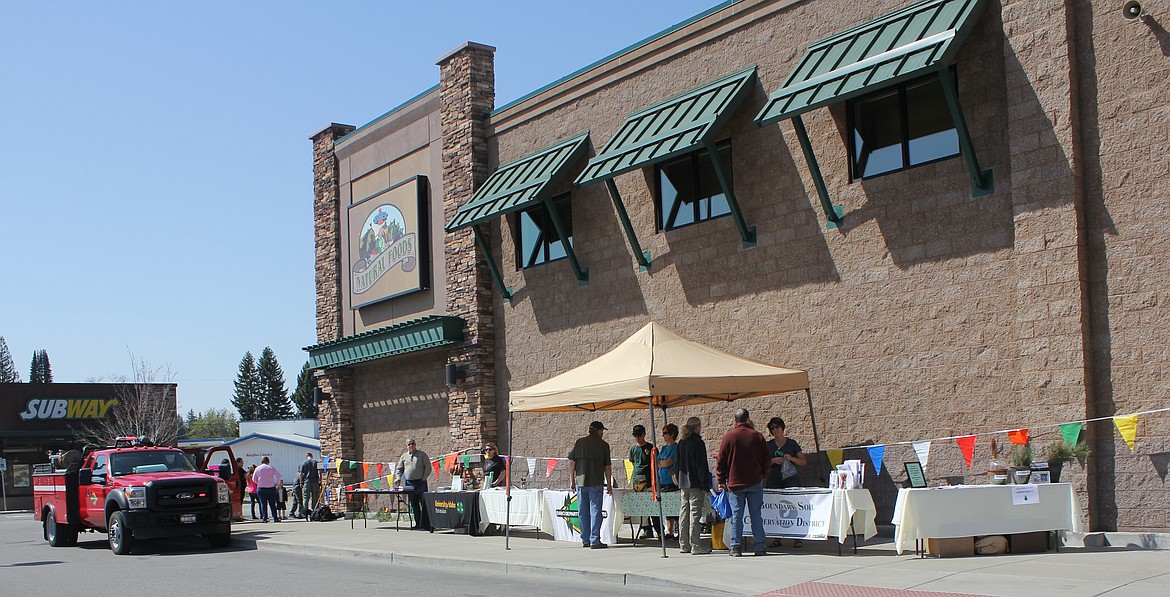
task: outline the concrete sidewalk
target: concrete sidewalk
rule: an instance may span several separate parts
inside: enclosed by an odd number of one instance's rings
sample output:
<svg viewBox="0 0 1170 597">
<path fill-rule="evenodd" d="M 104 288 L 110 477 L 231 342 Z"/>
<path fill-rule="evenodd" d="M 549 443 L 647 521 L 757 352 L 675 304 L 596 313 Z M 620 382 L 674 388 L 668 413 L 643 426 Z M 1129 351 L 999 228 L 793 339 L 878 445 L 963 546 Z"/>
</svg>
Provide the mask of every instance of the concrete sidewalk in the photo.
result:
<svg viewBox="0 0 1170 597">
<path fill-rule="evenodd" d="M 354 557 L 438 569 L 482 570 L 505 574 L 559 576 L 571 575 L 632 588 L 650 586 L 716 594 L 753 595 L 925 597 L 929 595 L 989 595 L 1011 597 L 1126 595 L 1170 596 L 1170 552 L 1128 547 L 1066 547 L 1059 552 L 946 559 L 921 559 L 911 554 L 897 556 L 891 541 L 879 536 L 864 544 L 855 556 L 849 548 L 838 557 L 835 543 L 806 540 L 804 548 L 772 548 L 767 557 L 730 558 L 724 551 L 702 556 L 679 554 L 677 547 L 668 547 L 666 559 L 659 544 L 633 546 L 627 541 L 603 550 L 582 549 L 577 543 L 534 538 L 531 533 L 520 532 L 512 536 L 507 552 L 503 536 L 474 537 L 450 532 L 395 531 L 393 523 L 354 521 L 339 520 L 327 523 L 292 521 L 263 524 L 250 521 L 235 525 L 236 541 L 255 544 L 258 549 L 340 558 Z M 1125 536 L 1112 537 L 1114 543 L 1125 540 Z"/>
</svg>

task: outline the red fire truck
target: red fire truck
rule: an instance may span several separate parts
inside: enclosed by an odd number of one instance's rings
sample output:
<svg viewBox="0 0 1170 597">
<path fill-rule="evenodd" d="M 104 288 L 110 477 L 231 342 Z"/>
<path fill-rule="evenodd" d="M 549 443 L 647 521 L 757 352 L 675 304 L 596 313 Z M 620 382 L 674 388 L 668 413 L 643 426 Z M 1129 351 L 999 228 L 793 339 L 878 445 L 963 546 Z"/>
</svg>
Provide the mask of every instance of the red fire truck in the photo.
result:
<svg viewBox="0 0 1170 597">
<path fill-rule="evenodd" d="M 209 450 L 199 467 L 182 451 L 176 448 L 153 446 L 150 442 L 135 438 L 118 438 L 113 446 L 92 451 L 81 460 L 63 468 L 43 464 L 33 472 L 35 518 L 42 521 L 45 540 L 55 547 L 76 545 L 79 532 L 105 532 L 113 553 L 121 555 L 130 553 L 136 541 L 145 539 L 202 535 L 216 548 L 230 544 L 233 512 L 233 491 L 238 482 L 232 470 L 212 472 L 206 463 L 236 462 L 229 446 L 220 446 Z"/>
</svg>

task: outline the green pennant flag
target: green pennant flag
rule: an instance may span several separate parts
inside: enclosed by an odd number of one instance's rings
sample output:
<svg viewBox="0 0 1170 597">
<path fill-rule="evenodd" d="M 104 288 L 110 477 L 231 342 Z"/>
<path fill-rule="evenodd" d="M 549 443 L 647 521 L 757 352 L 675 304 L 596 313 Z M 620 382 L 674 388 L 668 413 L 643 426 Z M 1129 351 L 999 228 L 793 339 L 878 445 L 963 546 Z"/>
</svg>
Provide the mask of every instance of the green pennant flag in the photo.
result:
<svg viewBox="0 0 1170 597">
<path fill-rule="evenodd" d="M 1060 432 L 1065 442 L 1071 445 L 1076 445 L 1083 427 L 1083 423 L 1079 422 L 1060 424 Z"/>
<path fill-rule="evenodd" d="M 376 478 L 372 480 L 373 487 L 376 491 L 381 489 L 381 480 L 380 478 Z"/>
<path fill-rule="evenodd" d="M 356 470 L 358 467 L 360 463 L 355 461 L 351 461 L 350 463 L 349 461 L 349 469 L 352 470 Z"/>
<path fill-rule="evenodd" d="M 469 468 L 470 466 L 470 454 L 465 453 L 463 456 L 463 463 L 464 467 Z"/>
</svg>

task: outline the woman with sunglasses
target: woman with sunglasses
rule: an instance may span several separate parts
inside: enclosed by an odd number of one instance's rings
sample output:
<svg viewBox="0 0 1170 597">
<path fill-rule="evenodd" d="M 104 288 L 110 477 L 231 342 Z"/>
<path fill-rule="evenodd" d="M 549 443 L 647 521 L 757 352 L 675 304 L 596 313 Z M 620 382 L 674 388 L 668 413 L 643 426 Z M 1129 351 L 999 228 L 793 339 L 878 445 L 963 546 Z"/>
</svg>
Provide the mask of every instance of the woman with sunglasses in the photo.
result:
<svg viewBox="0 0 1170 597">
<path fill-rule="evenodd" d="M 679 491 L 679 487 L 674 480 L 673 469 L 677 455 L 677 445 L 676 441 L 679 431 L 678 427 L 674 424 L 667 424 L 662 429 L 663 442 L 658 452 L 656 465 L 660 491 L 667 492 Z M 678 516 L 668 517 L 666 519 L 666 536 L 670 539 L 677 539 L 677 532 Z"/>
<path fill-rule="evenodd" d="M 489 476 L 491 480 L 487 487 L 503 487 L 506 481 L 505 469 L 506 465 L 505 459 L 498 454 L 498 450 L 495 444 L 488 442 L 483 448 L 483 472 L 486 485 Z"/>
</svg>

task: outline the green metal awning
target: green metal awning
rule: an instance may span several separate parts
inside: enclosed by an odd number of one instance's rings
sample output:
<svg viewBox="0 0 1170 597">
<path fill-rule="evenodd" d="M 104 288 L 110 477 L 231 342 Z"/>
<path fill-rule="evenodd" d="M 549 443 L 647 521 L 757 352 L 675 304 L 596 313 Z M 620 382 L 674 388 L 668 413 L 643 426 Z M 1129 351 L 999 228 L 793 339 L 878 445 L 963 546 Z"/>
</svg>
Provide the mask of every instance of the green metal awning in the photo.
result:
<svg viewBox="0 0 1170 597">
<path fill-rule="evenodd" d="M 498 167 L 465 205 L 461 207 L 445 229 L 450 232 L 481 223 L 508 213 L 524 209 L 546 198 L 551 189 L 563 180 L 571 166 L 583 155 L 590 133 L 586 131 L 558 143 Z"/>
<path fill-rule="evenodd" d="M 755 81 L 757 67 L 753 66 L 721 78 L 631 114 L 598 155 L 591 159 L 588 165 L 575 182 L 579 187 L 674 157 L 711 141 L 749 93 Z"/>
<path fill-rule="evenodd" d="M 812 44 L 780 89 L 771 95 L 756 120 L 763 126 L 824 106 L 839 102 L 891 84 L 917 77 L 953 62 L 963 40 L 977 22 L 986 5 L 986 0 L 924 0 Z"/>
<path fill-rule="evenodd" d="M 958 101 L 957 87 L 949 67 L 954 61 L 963 41 L 977 23 L 987 4 L 987 0 L 924 0 L 809 45 L 805 54 L 779 90 L 771 95 L 756 119 L 757 125 L 764 126 L 785 119 L 791 119 L 830 227 L 842 224 L 842 209 L 832 204 L 801 116 L 804 112 L 850 99 L 879 89 L 934 72 L 938 74 L 959 138 L 960 146 L 970 171 L 974 186 L 973 195 L 992 193 L 991 173 L 979 168 L 968 128 Z"/>
<path fill-rule="evenodd" d="M 457 343 L 463 340 L 464 320 L 458 317 L 433 315 L 396 324 L 304 348 L 309 354 L 310 368 L 323 369 L 335 368 Z"/>
</svg>

